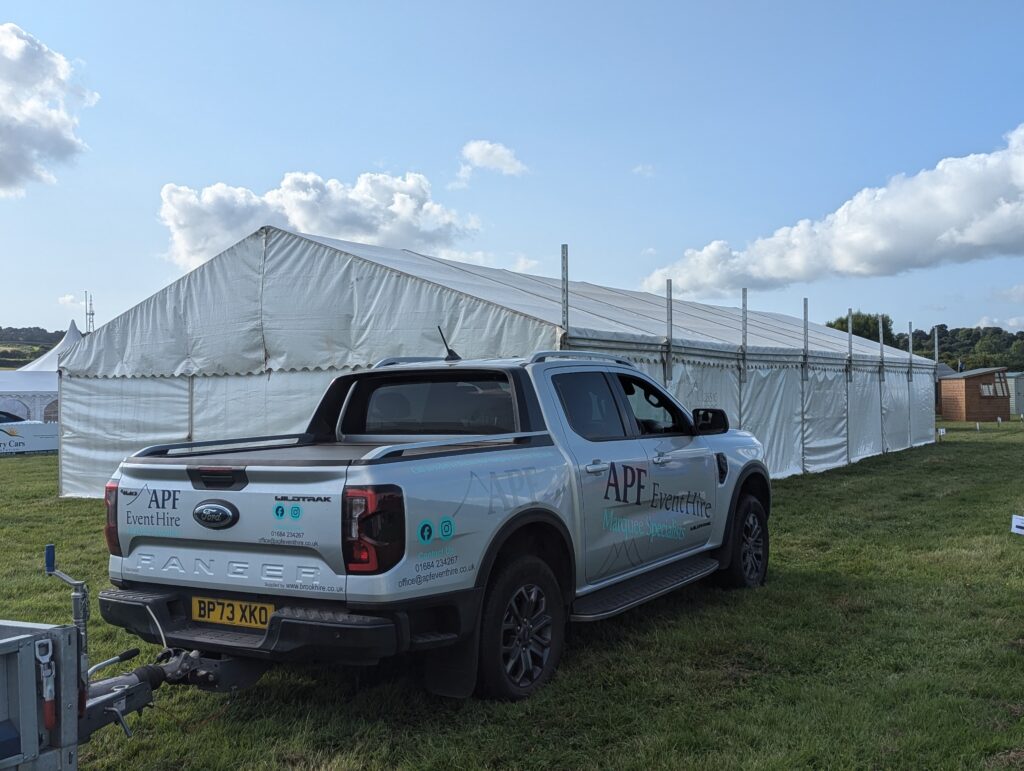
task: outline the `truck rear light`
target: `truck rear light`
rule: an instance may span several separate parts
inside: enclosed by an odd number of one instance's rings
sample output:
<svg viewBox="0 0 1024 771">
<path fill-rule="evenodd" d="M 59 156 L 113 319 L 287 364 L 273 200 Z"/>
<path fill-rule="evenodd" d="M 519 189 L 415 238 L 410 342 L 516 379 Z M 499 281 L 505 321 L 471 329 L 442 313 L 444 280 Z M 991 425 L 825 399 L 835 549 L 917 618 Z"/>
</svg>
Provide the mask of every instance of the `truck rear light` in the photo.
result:
<svg viewBox="0 0 1024 771">
<path fill-rule="evenodd" d="M 104 534 L 109 553 L 114 556 L 122 556 L 118 535 L 117 514 L 118 481 L 111 480 L 105 485 L 104 498 L 106 509 L 106 521 L 104 529 Z"/>
<path fill-rule="evenodd" d="M 346 568 L 349 573 L 376 574 L 383 573 L 393 568 L 401 559 L 405 550 L 405 523 L 404 500 L 401 489 L 393 484 L 361 487 L 346 487 L 343 496 L 343 520 L 342 524 L 343 546 Z"/>
</svg>

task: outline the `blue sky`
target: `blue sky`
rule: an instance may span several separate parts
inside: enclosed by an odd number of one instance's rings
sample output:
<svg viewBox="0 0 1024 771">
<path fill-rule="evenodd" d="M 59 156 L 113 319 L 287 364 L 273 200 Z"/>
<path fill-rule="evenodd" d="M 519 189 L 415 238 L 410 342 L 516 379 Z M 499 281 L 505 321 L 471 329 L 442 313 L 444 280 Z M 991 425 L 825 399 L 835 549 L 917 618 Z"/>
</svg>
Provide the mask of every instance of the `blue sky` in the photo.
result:
<svg viewBox="0 0 1024 771">
<path fill-rule="evenodd" d="M 44 163 L 57 181 L 20 183 L 21 196 L 0 198 L 0 249 L 6 288 L 0 325 L 62 327 L 81 310 L 57 298 L 90 289 L 101 324 L 176 278 L 210 246 L 270 208 L 286 174 L 306 171 L 350 191 L 364 172 L 429 182 L 428 198 L 453 224 L 445 233 L 399 224 L 379 240 L 409 239 L 411 247 L 554 275 L 561 242 L 569 242 L 573 278 L 624 287 L 656 286 L 665 274 L 698 298 L 738 305 L 738 286 L 751 285 L 751 307 L 800 315 L 802 297 L 809 296 L 812 320 L 825 321 L 851 306 L 893 314 L 897 328 L 974 325 L 987 316 L 1012 329 L 1024 328 L 1024 219 L 1014 206 L 1024 183 L 1024 161 L 1007 151 L 1008 135 L 1024 122 L 1024 62 L 1019 45 L 1024 9 L 1019 3 L 763 3 L 663 4 L 523 3 L 506 5 L 395 3 L 54 4 L 7 2 L 4 18 L 71 62 L 73 86 L 100 95 L 74 106 L 75 134 L 89 149 Z M 902 202 L 894 211 L 868 205 L 853 218 L 857 229 L 823 219 L 858 193 L 972 153 L 1003 168 L 998 196 L 985 172 L 957 167 L 937 205 L 932 176 L 921 177 L 914 192 L 884 190 L 881 199 Z M 510 151 L 520 167 L 476 167 L 464 187 L 454 184 L 469 141 L 483 140 Z M 816 222 L 813 250 L 756 241 L 804 219 Z M 978 237 L 962 233 L 996 207 L 1003 217 Z M 231 197 L 203 202 L 200 191 L 220 183 L 232 188 Z M 934 233 L 957 232 L 955 244 L 933 249 Z M 845 259 L 832 258 L 831 245 L 852 243 Z M 160 192 L 170 182 L 179 194 L 168 207 Z M 338 223 L 352 212 L 345 211 L 311 221 Z"/>
</svg>

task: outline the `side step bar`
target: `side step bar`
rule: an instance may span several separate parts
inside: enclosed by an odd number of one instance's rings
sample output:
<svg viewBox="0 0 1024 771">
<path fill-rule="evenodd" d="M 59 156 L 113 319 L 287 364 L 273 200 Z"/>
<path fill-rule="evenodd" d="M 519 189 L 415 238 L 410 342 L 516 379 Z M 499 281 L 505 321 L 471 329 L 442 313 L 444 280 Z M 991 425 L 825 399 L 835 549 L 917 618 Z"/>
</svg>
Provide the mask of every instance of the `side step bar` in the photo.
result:
<svg viewBox="0 0 1024 771">
<path fill-rule="evenodd" d="M 668 565 L 599 590 L 578 599 L 573 603 L 570 616 L 571 621 L 595 621 L 618 614 L 709 575 L 719 569 L 718 561 L 704 555 L 697 555 Z"/>
</svg>

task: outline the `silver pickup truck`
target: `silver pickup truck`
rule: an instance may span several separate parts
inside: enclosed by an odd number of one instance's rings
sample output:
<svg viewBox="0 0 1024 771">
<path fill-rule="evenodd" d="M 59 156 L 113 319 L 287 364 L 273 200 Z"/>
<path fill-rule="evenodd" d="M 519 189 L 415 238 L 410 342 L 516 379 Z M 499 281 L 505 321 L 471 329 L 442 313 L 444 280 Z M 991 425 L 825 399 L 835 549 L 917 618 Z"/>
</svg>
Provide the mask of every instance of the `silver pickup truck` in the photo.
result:
<svg viewBox="0 0 1024 771">
<path fill-rule="evenodd" d="M 595 354 L 545 351 L 525 360 L 388 361 L 333 380 L 302 435 L 153 446 L 125 460 L 105 489 L 111 589 L 100 593 L 102 617 L 149 641 L 225 659 L 266 662 L 320 659 L 364 665 L 398 653 L 424 651 L 426 687 L 435 692 L 464 698 L 474 692 L 506 700 L 526 697 L 551 678 L 563 651 L 567 622 L 603 619 L 709 575 L 732 587 L 756 587 L 766 580 L 771 487 L 760 444 L 751 434 L 730 429 L 724 412 L 714 409 L 687 410 L 629 362 Z"/>
</svg>

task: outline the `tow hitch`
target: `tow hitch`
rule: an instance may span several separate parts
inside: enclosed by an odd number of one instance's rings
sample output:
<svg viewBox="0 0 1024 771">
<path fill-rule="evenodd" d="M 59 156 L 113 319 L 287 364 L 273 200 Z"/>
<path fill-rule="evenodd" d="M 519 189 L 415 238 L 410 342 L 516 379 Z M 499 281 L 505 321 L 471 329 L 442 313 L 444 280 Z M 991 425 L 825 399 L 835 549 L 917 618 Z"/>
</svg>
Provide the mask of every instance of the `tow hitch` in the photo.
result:
<svg viewBox="0 0 1024 771">
<path fill-rule="evenodd" d="M 58 578 L 72 588 L 72 626 L 35 624 L 0 620 L 0 670 L 9 674 L 0 680 L 0 768 L 15 766 L 24 769 L 77 769 L 77 746 L 88 741 L 94 732 L 107 725 L 118 724 L 129 738 L 132 734 L 127 717 L 152 705 L 153 693 L 164 684 L 194 686 L 207 691 L 228 692 L 254 685 L 269 665 L 265 663 L 206 654 L 200 651 L 164 648 L 153 663 L 140 666 L 129 672 L 93 681 L 94 674 L 140 656 L 137 647 L 89 667 L 88 650 L 89 591 L 87 585 L 56 569 L 54 545 L 45 547 L 45 574 Z"/>
</svg>

